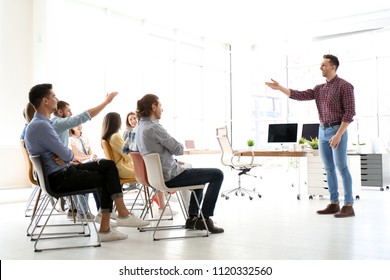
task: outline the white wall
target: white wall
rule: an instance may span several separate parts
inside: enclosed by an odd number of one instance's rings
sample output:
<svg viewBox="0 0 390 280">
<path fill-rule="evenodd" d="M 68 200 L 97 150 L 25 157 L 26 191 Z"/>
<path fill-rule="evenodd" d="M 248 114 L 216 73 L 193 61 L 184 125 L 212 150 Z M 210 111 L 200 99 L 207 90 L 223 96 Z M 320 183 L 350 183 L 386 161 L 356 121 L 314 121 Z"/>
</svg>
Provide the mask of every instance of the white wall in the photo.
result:
<svg viewBox="0 0 390 280">
<path fill-rule="evenodd" d="M 28 100 L 27 95 L 32 83 L 32 67 L 33 63 L 32 40 L 33 0 L 0 0 L 0 100 L 0 117 L 1 127 L 3 134 L 0 140 L 0 169 L 2 175 L 0 179 L 0 186 L 17 185 L 28 185 L 24 160 L 19 147 L 19 139 L 25 122 L 23 117 L 22 112 Z"/>
</svg>

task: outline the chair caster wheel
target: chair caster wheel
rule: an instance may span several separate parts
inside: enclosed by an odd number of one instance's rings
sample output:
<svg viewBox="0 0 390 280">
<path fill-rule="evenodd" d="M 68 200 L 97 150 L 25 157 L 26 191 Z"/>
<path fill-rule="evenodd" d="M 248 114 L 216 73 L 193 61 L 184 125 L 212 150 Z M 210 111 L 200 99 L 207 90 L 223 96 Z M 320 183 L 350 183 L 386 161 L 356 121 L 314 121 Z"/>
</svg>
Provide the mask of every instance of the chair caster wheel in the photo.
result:
<svg viewBox="0 0 390 280">
<path fill-rule="evenodd" d="M 250 198 L 248 199 L 253 200 L 253 197 L 251 196 L 248 197 Z"/>
<path fill-rule="evenodd" d="M 229 200 L 229 197 L 227 196 L 225 196 L 225 200 Z"/>
<path fill-rule="evenodd" d="M 258 197 L 261 198 L 263 196 L 260 194 L 258 194 Z"/>
</svg>

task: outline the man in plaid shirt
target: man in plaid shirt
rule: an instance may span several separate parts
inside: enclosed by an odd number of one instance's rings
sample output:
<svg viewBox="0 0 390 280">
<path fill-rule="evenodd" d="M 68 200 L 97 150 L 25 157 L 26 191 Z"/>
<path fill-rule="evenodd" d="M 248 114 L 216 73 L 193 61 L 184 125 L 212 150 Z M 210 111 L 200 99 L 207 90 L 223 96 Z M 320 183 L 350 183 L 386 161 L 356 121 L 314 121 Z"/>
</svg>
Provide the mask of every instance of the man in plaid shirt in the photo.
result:
<svg viewBox="0 0 390 280">
<path fill-rule="evenodd" d="M 320 121 L 319 136 L 319 149 L 321 158 L 326 172 L 330 197 L 330 204 L 325 209 L 317 211 L 318 214 L 334 214 L 336 218 L 356 216 L 353 207 L 352 180 L 347 164 L 347 148 L 348 136 L 347 127 L 353 120 L 355 113 L 355 107 L 354 88 L 350 83 L 338 77 L 336 73 L 339 65 L 339 61 L 337 57 L 330 54 L 325 54 L 320 68 L 322 72 L 322 74 L 326 79 L 326 83 L 315 86 L 314 88 L 303 91 L 294 90 L 283 87 L 276 81 L 266 82 L 266 85 L 275 90 L 279 90 L 292 99 L 301 101 L 308 100 L 315 100 L 317 107 Z M 344 189 L 344 206 L 340 209 L 339 203 L 338 182 L 336 174 L 336 166 L 341 176 Z"/>
</svg>

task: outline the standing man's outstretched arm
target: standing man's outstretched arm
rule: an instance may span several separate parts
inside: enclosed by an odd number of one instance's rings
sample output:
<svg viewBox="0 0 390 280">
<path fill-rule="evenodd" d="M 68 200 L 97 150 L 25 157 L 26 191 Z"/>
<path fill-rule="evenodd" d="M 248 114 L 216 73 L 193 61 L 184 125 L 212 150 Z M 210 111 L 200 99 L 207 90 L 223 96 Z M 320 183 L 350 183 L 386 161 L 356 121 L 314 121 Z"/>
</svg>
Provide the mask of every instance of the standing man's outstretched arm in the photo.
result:
<svg viewBox="0 0 390 280">
<path fill-rule="evenodd" d="M 290 94 L 290 89 L 286 88 L 282 86 L 276 81 L 272 79 L 270 80 L 273 82 L 266 82 L 266 85 L 275 90 L 278 90 L 282 92 L 289 97 L 290 97 L 291 93 Z"/>
</svg>

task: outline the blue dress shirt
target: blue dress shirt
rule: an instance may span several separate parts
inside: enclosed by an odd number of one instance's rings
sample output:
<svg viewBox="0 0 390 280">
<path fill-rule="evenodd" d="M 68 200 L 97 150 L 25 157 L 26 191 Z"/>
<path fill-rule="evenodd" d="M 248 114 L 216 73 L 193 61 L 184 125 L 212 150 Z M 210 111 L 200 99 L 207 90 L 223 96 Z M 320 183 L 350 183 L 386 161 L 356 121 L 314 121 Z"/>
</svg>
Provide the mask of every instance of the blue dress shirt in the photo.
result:
<svg viewBox="0 0 390 280">
<path fill-rule="evenodd" d="M 25 144 L 28 151 L 31 156 L 40 155 L 44 158 L 45 167 L 47 170 L 49 175 L 54 172 L 62 169 L 68 166 L 69 162 L 73 159 L 74 156 L 72 151 L 67 147 L 65 147 L 58 135 L 54 129 L 49 119 L 45 116 L 35 111 L 34 117 L 27 127 L 25 135 Z M 59 165 L 52 159 L 57 156 L 66 162 L 65 164 Z"/>
<path fill-rule="evenodd" d="M 86 111 L 82 113 L 74 116 L 63 118 L 55 116 L 51 118 L 52 124 L 53 127 L 59 136 L 63 144 L 67 147 L 68 147 L 69 139 L 69 129 L 76 127 L 79 125 L 84 123 L 91 119 L 91 117 L 88 111 Z"/>
</svg>

